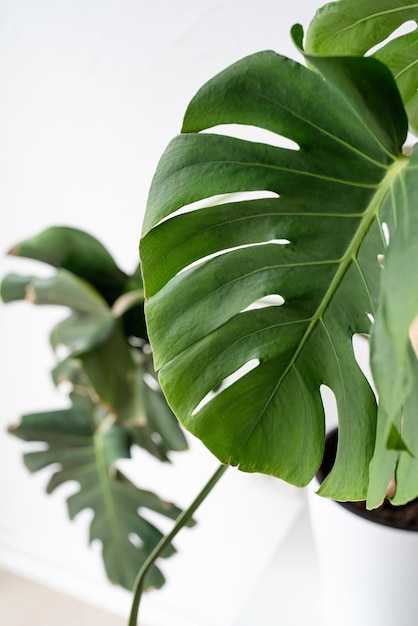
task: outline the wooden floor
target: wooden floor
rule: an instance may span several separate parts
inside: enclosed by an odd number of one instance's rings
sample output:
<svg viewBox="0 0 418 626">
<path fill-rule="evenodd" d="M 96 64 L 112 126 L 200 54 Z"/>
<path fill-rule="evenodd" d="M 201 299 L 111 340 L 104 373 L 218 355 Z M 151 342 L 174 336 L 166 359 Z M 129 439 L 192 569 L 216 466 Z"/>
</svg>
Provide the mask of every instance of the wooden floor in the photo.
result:
<svg viewBox="0 0 418 626">
<path fill-rule="evenodd" d="M 0 625 L 5 626 L 111 626 L 126 626 L 128 621 L 107 613 L 99 609 L 69 597 L 36 583 L 0 570 Z"/>
</svg>

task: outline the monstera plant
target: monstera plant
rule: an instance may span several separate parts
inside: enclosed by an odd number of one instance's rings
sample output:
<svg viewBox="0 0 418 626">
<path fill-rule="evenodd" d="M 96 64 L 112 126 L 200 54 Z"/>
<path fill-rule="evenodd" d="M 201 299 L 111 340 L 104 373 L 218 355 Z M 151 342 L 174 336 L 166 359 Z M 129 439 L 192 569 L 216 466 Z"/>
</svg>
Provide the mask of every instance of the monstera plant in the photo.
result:
<svg viewBox="0 0 418 626">
<path fill-rule="evenodd" d="M 170 452 L 185 450 L 188 445 L 176 419 L 167 405 L 156 380 L 144 320 L 142 279 L 138 268 L 131 276 L 121 271 L 105 248 L 92 236 L 74 228 L 52 227 L 32 238 L 19 243 L 9 253 L 47 263 L 56 269 L 48 278 L 8 274 L 1 283 L 1 295 L 4 302 L 26 300 L 39 305 L 60 305 L 69 309 L 69 315 L 52 329 L 50 340 L 58 362 L 51 374 L 57 386 L 65 380 L 70 385 L 68 408 L 24 415 L 18 424 L 10 426 L 10 432 L 26 441 L 43 443 L 42 449 L 27 451 L 24 456 L 25 465 L 33 472 L 52 465 L 54 470 L 47 486 L 48 494 L 67 481 L 77 481 L 80 489 L 68 498 L 68 509 L 71 519 L 86 508 L 93 509 L 89 540 L 100 540 L 105 568 L 109 579 L 131 590 L 136 574 L 162 536 L 161 531 L 142 514 L 149 510 L 174 520 L 181 512 L 178 507 L 133 484 L 117 466 L 118 460 L 130 457 L 132 447 L 139 446 L 160 461 L 168 461 Z M 154 566 L 147 578 L 147 586 L 160 587 L 164 581 L 162 573 Z M 170 544 L 165 551 L 164 556 L 172 554 L 174 549 Z"/>
<path fill-rule="evenodd" d="M 155 369 L 164 394 L 175 416 L 219 458 L 222 464 L 206 491 L 214 485 L 228 464 L 249 472 L 264 472 L 302 487 L 309 483 L 322 462 L 326 429 L 321 387 L 328 387 L 335 396 L 338 414 L 338 447 L 334 465 L 320 488 L 321 495 L 341 501 L 366 500 L 369 510 L 379 506 L 386 497 L 389 483 L 395 482 L 390 501 L 397 506 L 418 497 L 418 363 L 410 341 L 410 329 L 418 313 L 418 152 L 408 145 L 418 130 L 418 4 L 410 0 L 340 0 L 324 6 L 316 13 L 305 35 L 300 24 L 292 27 L 293 42 L 306 61 L 302 64 L 269 50 L 250 55 L 221 72 L 200 89 L 185 113 L 181 134 L 174 138 L 162 156 L 150 188 L 140 248 L 144 287 L 137 275 L 138 303 L 145 293 L 145 316 Z M 74 396 L 77 415 L 90 414 L 97 395 L 103 399 L 95 405 L 93 427 L 80 420 L 87 437 L 89 454 L 99 454 L 100 464 L 128 452 L 131 440 L 143 444 L 145 420 L 131 420 L 131 376 L 115 377 L 108 349 L 117 354 L 122 327 L 133 311 L 144 332 L 141 306 L 129 309 L 136 296 L 110 272 L 119 287 L 103 300 L 96 294 L 54 334 L 71 352 L 55 373 L 75 381 L 74 394 L 85 374 L 95 392 Z M 155 547 L 138 576 L 129 626 L 134 626 L 144 575 L 200 501 L 200 495 L 186 514 L 180 516 L 172 532 Z M 355 357 L 352 339 L 358 334 L 370 337 L 374 393 Z M 126 336 L 141 337 L 135 356 L 155 373 L 141 346 L 146 335 L 129 330 Z M 158 425 L 159 438 L 151 437 L 154 454 L 167 439 Z M 55 460 L 56 426 L 48 458 Z M 93 523 L 93 536 L 103 536 L 101 523 Z M 66 467 L 52 481 L 52 487 L 66 477 Z M 23 297 L 24 288 L 17 282 L 14 297 Z M 74 511 L 82 507 L 82 494 L 75 499 Z M 101 363 L 107 364 L 102 376 L 95 367 Z M 74 335 L 75 321 L 85 323 Z M 122 489 L 127 482 L 117 473 Z M 75 273 L 73 264 L 62 269 Z M 80 277 L 93 282 L 94 274 Z M 100 295 L 103 287 L 93 283 Z"/>
<path fill-rule="evenodd" d="M 313 18 L 305 36 L 300 25 L 292 27 L 293 40 L 306 61 L 304 65 L 270 51 L 254 53 L 222 71 L 201 88 L 186 110 L 181 134 L 173 139 L 161 158 L 150 189 L 140 249 L 146 299 L 145 311 L 151 346 L 162 389 L 177 418 L 221 460 L 245 471 L 271 474 L 298 486 L 306 486 L 318 470 L 324 450 L 325 425 L 321 386 L 329 387 L 335 395 L 338 413 L 338 448 L 334 466 L 319 490 L 322 495 L 342 501 L 366 499 L 370 510 L 383 502 L 389 482 L 395 477 L 396 489 L 391 499 L 393 505 L 407 502 L 418 496 L 418 364 L 409 339 L 409 329 L 418 312 L 418 152 L 404 148 L 418 128 L 418 5 L 410 0 L 341 0 L 322 7 Z M 370 335 L 372 369 L 378 401 L 356 360 L 353 348 L 354 335 Z"/>
</svg>

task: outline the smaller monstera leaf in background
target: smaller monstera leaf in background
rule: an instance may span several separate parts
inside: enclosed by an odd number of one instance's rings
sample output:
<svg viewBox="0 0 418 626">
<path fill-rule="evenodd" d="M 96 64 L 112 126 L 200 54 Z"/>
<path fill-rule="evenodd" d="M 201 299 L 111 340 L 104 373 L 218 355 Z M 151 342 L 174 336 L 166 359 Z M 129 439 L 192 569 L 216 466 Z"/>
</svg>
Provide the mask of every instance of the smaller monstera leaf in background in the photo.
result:
<svg viewBox="0 0 418 626">
<path fill-rule="evenodd" d="M 166 452 L 172 451 L 181 451 L 186 449 L 187 443 L 183 432 L 178 426 L 177 420 L 167 403 L 162 392 L 158 382 L 156 373 L 151 360 L 147 359 L 141 364 L 137 366 L 137 385 L 144 403 L 144 408 L 148 423 L 154 434 L 152 436 L 159 444 L 160 447 L 165 447 Z M 136 441 L 135 433 L 133 433 L 135 441 Z"/>
<path fill-rule="evenodd" d="M 101 243 L 86 232 L 70 227 L 53 226 L 28 239 L 21 242 L 11 248 L 8 254 L 32 259 L 46 263 L 58 269 L 62 268 L 83 279 L 94 287 L 106 300 L 110 304 L 123 292 L 130 277 L 119 269 L 111 255 Z"/>
<path fill-rule="evenodd" d="M 90 529 L 90 541 L 101 540 L 103 559 L 107 575 L 111 581 L 131 590 L 135 577 L 148 555 L 161 538 L 162 532 L 142 515 L 143 511 L 150 510 L 174 520 L 181 510 L 173 504 L 162 500 L 152 493 L 138 488 L 116 468 L 117 459 L 130 457 L 130 440 L 128 431 L 108 417 L 103 421 L 98 414 L 100 410 L 88 396 L 71 394 L 72 405 L 68 409 L 24 415 L 18 425 L 10 427 L 10 432 L 24 440 L 47 443 L 47 449 L 29 452 L 24 455 L 24 461 L 29 470 L 34 472 L 53 464 L 59 464 L 59 469 L 54 472 L 47 487 L 48 494 L 67 481 L 78 481 L 80 489 L 68 498 L 68 509 L 71 520 L 84 509 L 91 509 L 93 513 Z M 148 580 L 148 587 L 161 587 L 165 578 L 155 566 Z M 175 551 L 172 546 L 165 556 L 169 556 Z"/>
<path fill-rule="evenodd" d="M 130 277 L 119 270 L 106 249 L 95 239 L 82 231 L 65 227 L 52 227 L 12 248 L 11 253 L 50 263 L 57 269 L 53 276 L 46 278 L 9 274 L 3 279 L 0 292 L 3 301 L 28 300 L 35 304 L 61 305 L 70 308 L 70 315 L 55 326 L 51 333 L 51 344 L 56 354 L 62 345 L 67 355 L 63 361 L 59 361 L 53 373 L 54 380 L 57 384 L 69 379 L 67 374 L 75 367 L 69 363 L 75 359 L 77 363 L 76 369 L 82 368 L 84 381 L 89 388 L 88 393 L 130 431 L 132 441 L 161 460 L 168 460 L 168 452 L 187 450 L 187 441 L 176 419 L 166 404 L 158 384 L 149 385 L 143 381 L 147 368 L 152 368 L 152 356 L 148 349 L 148 336 L 141 329 L 144 312 L 142 282 L 139 268 Z M 110 294 L 105 285 L 113 285 L 117 298 L 109 306 Z M 97 270 L 100 282 L 91 268 Z M 137 326 L 133 321 L 137 315 L 139 320 Z M 99 262 L 103 264 L 99 272 L 97 266 Z M 71 247 L 79 251 L 78 256 Z"/>
<path fill-rule="evenodd" d="M 139 265 L 130 276 L 121 270 L 105 247 L 95 238 L 89 234 L 79 229 L 63 226 L 53 226 L 28 239 L 21 242 L 11 248 L 8 254 L 32 259 L 46 263 L 58 269 L 63 269 L 87 282 L 102 296 L 110 307 L 123 295 L 127 293 L 131 294 L 141 292 L 143 288 L 141 273 Z M 139 302 L 135 307 L 131 307 L 123 317 L 123 322 L 126 327 L 126 334 L 145 339 L 147 335 L 143 308 Z"/>
<path fill-rule="evenodd" d="M 81 491 L 69 499 L 69 511 L 71 518 L 82 508 L 92 508 L 95 513 L 90 538 L 102 540 L 105 565 L 109 578 L 129 588 L 139 567 L 162 534 L 135 512 L 139 506 L 147 507 L 170 517 L 176 517 L 180 509 L 163 502 L 154 494 L 139 490 L 114 468 L 116 459 L 129 457 L 131 447 L 136 444 L 161 461 L 169 461 L 169 452 L 187 450 L 187 441 L 176 419 L 165 401 L 155 375 L 144 322 L 144 307 L 141 275 L 138 267 L 132 276 L 123 273 L 103 246 L 91 236 L 75 229 L 55 226 L 13 248 L 10 253 L 52 264 L 56 273 L 46 278 L 9 274 L 2 280 L 0 293 L 4 302 L 23 300 L 40 305 L 59 305 L 68 308 L 70 313 L 51 330 L 50 343 L 58 361 L 51 373 L 55 385 L 69 382 L 71 409 L 25 416 L 19 426 L 9 431 L 26 440 L 48 442 L 48 450 L 25 455 L 26 464 L 33 471 L 57 461 L 63 466 L 51 479 L 48 492 L 66 480 L 78 480 Z M 163 579 L 156 569 L 149 583 L 154 586 L 161 586 Z"/>
<path fill-rule="evenodd" d="M 80 353 L 89 349 L 101 342 L 111 333 L 115 320 L 107 304 L 94 287 L 65 269 L 60 269 L 53 275 L 46 278 L 41 278 L 31 275 L 24 276 L 12 273 L 5 276 L 1 284 L 1 296 L 3 301 L 7 303 L 20 300 L 25 300 L 38 305 L 58 305 L 68 307 L 72 312 L 69 318 L 54 329 L 51 334 L 51 344 L 55 350 L 59 344 L 65 345 L 71 353 Z"/>
</svg>

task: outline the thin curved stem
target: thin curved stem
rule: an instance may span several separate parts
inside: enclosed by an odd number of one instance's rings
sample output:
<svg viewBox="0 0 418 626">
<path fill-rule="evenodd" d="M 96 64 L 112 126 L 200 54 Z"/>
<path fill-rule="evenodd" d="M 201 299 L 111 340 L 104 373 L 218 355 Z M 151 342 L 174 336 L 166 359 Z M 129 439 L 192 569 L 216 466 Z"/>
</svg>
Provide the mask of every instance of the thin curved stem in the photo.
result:
<svg viewBox="0 0 418 626">
<path fill-rule="evenodd" d="M 177 519 L 173 528 L 168 534 L 163 537 L 150 554 L 139 571 L 134 584 L 133 593 L 133 598 L 128 626 L 137 626 L 139 607 L 146 577 L 149 571 L 157 559 L 171 542 L 177 534 L 191 518 L 194 513 L 220 479 L 230 465 L 221 465 L 215 472 L 188 508 L 181 513 Z"/>
</svg>

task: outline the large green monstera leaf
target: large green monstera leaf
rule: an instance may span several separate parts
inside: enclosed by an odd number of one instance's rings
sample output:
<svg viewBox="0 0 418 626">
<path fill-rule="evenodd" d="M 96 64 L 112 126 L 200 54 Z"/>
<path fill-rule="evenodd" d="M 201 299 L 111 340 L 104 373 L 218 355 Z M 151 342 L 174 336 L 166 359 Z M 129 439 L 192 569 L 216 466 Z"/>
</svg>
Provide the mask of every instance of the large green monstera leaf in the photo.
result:
<svg viewBox="0 0 418 626">
<path fill-rule="evenodd" d="M 160 162 L 151 186 L 140 249 L 145 288 L 147 325 L 162 388 L 176 416 L 222 460 L 248 471 L 262 471 L 303 487 L 312 479 L 322 458 L 324 442 L 324 411 L 320 386 L 325 385 L 335 393 L 339 423 L 339 443 L 335 465 L 320 490 L 323 495 L 342 500 L 366 499 L 369 483 L 369 464 L 374 452 L 376 436 L 376 400 L 356 361 L 352 343 L 354 333 L 368 334 L 373 320 L 380 329 L 379 311 L 384 311 L 387 334 L 400 323 L 399 311 L 408 299 L 398 340 L 408 347 L 408 325 L 418 310 L 417 274 L 413 275 L 415 296 L 404 289 L 412 267 L 418 267 L 413 232 L 417 226 L 416 154 L 410 159 L 401 153 L 409 125 L 395 81 L 387 67 L 373 58 L 308 56 L 314 71 L 272 52 L 260 52 L 238 62 L 207 83 L 193 99 L 185 115 L 182 133 L 170 143 Z M 382 426 L 378 464 L 393 472 L 399 458 L 418 448 L 401 438 L 399 416 L 407 398 L 404 368 L 397 377 L 397 392 Z M 237 130 L 256 127 L 270 132 L 261 138 L 236 138 Z M 370 507 L 383 498 L 390 475 L 385 483 L 371 486 Z M 391 369 L 382 354 L 377 383 L 388 384 Z M 400 235 L 401 239 L 393 266 L 387 246 L 390 229 L 390 248 Z M 405 479 L 408 496 L 418 491 L 417 478 Z M 399 273 L 395 306 L 389 292 Z M 292 141 L 292 147 L 280 147 L 280 136 Z M 300 44 L 302 33 L 296 28 L 293 34 Z M 414 360 L 408 350 L 410 375 Z M 410 254 L 404 267 L 401 254 Z M 382 341 L 376 327 L 375 343 Z M 390 282 L 381 294 L 380 284 Z M 394 339 L 394 352 L 401 345 Z M 273 132 L 279 140 L 270 142 Z"/>
</svg>

